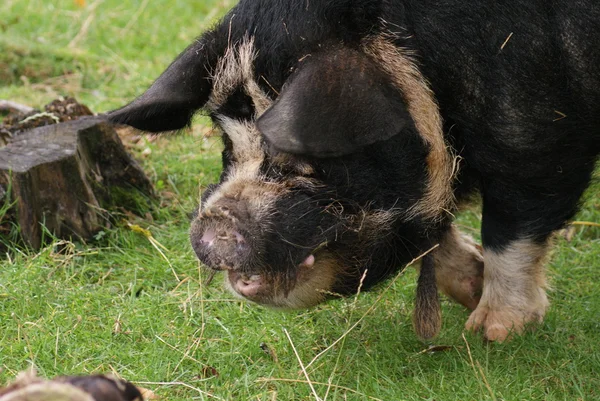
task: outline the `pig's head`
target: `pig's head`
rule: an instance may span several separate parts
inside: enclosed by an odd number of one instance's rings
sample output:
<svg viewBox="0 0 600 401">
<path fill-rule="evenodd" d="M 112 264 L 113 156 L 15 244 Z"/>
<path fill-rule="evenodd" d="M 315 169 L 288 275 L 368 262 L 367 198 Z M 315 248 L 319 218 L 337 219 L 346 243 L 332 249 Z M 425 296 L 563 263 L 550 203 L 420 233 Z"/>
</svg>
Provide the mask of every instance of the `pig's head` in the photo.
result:
<svg viewBox="0 0 600 401">
<path fill-rule="evenodd" d="M 435 243 L 442 228 L 448 225 L 444 212 L 451 198 L 447 153 L 441 135 L 439 115 L 433 98 L 415 65 L 383 36 L 340 39 L 341 33 L 324 25 L 303 37 L 293 22 L 252 28 L 261 18 L 268 21 L 269 5 L 252 16 L 231 14 L 181 54 L 145 93 L 130 104 L 109 114 L 112 121 L 155 132 L 181 129 L 199 108 L 205 110 L 222 133 L 223 148 L 221 181 L 205 189 L 189 235 L 193 249 L 206 267 L 227 271 L 226 283 L 235 293 L 247 299 L 270 306 L 292 308 L 311 306 L 334 294 L 349 294 L 376 284 Z"/>
</svg>

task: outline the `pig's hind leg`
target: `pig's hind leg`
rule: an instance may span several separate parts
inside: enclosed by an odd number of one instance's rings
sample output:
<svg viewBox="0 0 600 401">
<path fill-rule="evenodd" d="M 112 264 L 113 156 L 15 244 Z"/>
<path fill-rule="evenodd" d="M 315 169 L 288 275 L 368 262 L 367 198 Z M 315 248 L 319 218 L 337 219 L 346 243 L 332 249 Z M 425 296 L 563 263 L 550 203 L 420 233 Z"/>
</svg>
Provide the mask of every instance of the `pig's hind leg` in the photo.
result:
<svg viewBox="0 0 600 401">
<path fill-rule="evenodd" d="M 482 248 L 470 237 L 461 233 L 452 225 L 440 242 L 439 247 L 433 251 L 435 266 L 437 287 L 446 295 L 471 310 L 477 307 L 482 293 L 483 283 L 483 270 L 484 266 Z"/>
</svg>

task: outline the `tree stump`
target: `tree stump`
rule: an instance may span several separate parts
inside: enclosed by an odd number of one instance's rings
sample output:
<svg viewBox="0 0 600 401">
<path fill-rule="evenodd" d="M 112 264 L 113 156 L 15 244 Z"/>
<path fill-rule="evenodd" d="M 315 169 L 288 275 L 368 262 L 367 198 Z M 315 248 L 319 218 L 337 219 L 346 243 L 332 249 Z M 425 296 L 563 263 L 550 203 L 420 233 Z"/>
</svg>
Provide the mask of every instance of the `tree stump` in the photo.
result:
<svg viewBox="0 0 600 401">
<path fill-rule="evenodd" d="M 82 239 L 90 238 L 107 224 L 105 211 L 116 206 L 139 213 L 153 193 L 152 185 L 138 164 L 127 152 L 112 125 L 100 117 L 89 117 L 76 120 L 35 128 L 13 137 L 11 142 L 0 150 L 0 201 L 2 192 L 13 201 L 12 207 L 24 241 L 34 248 L 40 248 L 44 236 L 43 227 L 60 238 L 78 237 Z"/>
</svg>

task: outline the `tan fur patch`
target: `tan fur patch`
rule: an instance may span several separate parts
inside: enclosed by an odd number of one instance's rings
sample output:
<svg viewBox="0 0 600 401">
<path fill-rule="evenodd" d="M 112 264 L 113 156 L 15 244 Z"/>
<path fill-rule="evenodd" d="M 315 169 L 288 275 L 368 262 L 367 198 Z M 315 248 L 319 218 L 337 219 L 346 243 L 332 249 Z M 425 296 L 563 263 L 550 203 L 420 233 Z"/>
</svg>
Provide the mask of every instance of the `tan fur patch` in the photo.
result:
<svg viewBox="0 0 600 401">
<path fill-rule="evenodd" d="M 453 225 L 440 243 L 439 247 L 432 252 L 435 262 L 437 287 L 448 296 L 473 311 L 479 302 L 483 286 L 483 257 L 481 248 L 469 237 L 459 232 Z"/>
<path fill-rule="evenodd" d="M 285 183 L 277 184 L 270 182 L 260 174 L 260 168 L 266 157 L 262 142 L 262 136 L 253 122 L 271 106 L 272 101 L 256 82 L 253 64 L 257 54 L 254 44 L 254 40 L 250 37 L 229 46 L 212 74 L 214 85 L 207 107 L 214 112 L 218 109 L 237 88 L 242 87 L 253 102 L 256 113 L 253 121 L 242 121 L 221 115 L 216 117 L 221 128 L 227 134 L 233 145 L 232 151 L 235 161 L 223 183 L 206 201 L 202 206 L 202 210 L 208 210 L 224 197 L 245 201 L 256 219 L 265 218 L 277 197 L 288 191 Z M 306 163 L 301 162 L 291 155 L 279 154 L 271 160 L 271 163 L 288 166 L 300 175 L 310 175 L 314 173 L 312 167 Z M 303 184 L 314 185 L 308 178 Z"/>
<path fill-rule="evenodd" d="M 299 309 L 311 307 L 323 302 L 331 291 L 336 280 L 339 276 L 344 274 L 345 268 L 331 255 L 326 252 L 321 252 L 316 255 L 316 261 L 314 266 L 310 268 L 306 268 L 300 272 L 295 287 L 285 296 L 283 292 L 274 286 L 264 292 L 270 296 L 254 300 L 257 302 L 268 307 L 286 309 Z M 232 287 L 229 278 L 225 277 L 225 287 L 229 289 L 234 295 L 246 299 L 236 292 Z"/>
<path fill-rule="evenodd" d="M 216 116 L 220 126 L 232 142 L 232 151 L 235 161 L 223 183 L 206 201 L 202 206 L 202 210 L 208 210 L 216 204 L 221 198 L 230 198 L 245 201 L 253 214 L 254 218 L 263 218 L 268 213 L 276 197 L 287 191 L 284 184 L 277 184 L 270 182 L 260 174 L 260 168 L 266 157 L 262 144 L 262 137 L 256 126 L 254 121 L 242 121 L 222 116 Z M 259 117 L 271 106 L 272 102 L 265 92 L 260 88 L 255 79 L 253 63 L 256 57 L 253 38 L 245 38 L 241 43 L 233 44 L 228 47 L 223 57 L 218 61 L 217 66 L 212 75 L 214 86 L 207 107 L 213 111 L 217 110 L 237 88 L 242 87 L 253 102 L 255 110 L 255 119 Z M 299 169 L 307 173 L 313 172 L 300 164 Z"/>
<path fill-rule="evenodd" d="M 365 228 L 369 231 L 373 230 L 375 232 L 386 232 L 390 230 L 392 225 L 396 220 L 398 216 L 398 212 L 391 210 L 372 210 L 374 211 L 369 211 L 363 214 L 364 215 L 364 219 L 362 223 L 357 229 L 361 230 Z"/>
<path fill-rule="evenodd" d="M 314 174 L 314 168 L 309 164 L 305 162 L 301 161 L 295 156 L 290 154 L 284 153 L 278 153 L 272 157 L 272 162 L 277 165 L 287 166 L 300 175 L 305 176 L 309 176 Z"/>
<path fill-rule="evenodd" d="M 430 218 L 439 218 L 444 212 L 453 208 L 454 200 L 452 188 L 452 182 L 454 174 L 452 157 L 443 135 L 441 115 L 434 95 L 423 76 L 407 51 L 400 49 L 383 36 L 366 39 L 363 44 L 363 51 L 387 72 L 397 87 L 403 94 L 416 127 L 423 139 L 431 149 L 427 159 L 429 178 L 427 191 L 423 199 L 414 205 L 409 212 L 409 218 L 418 215 Z"/>
<path fill-rule="evenodd" d="M 262 163 L 265 157 L 265 154 L 262 148 L 262 143 L 261 136 L 253 122 L 249 122 L 233 119 L 223 116 L 217 116 L 220 126 L 227 134 L 233 145 L 232 153 L 236 160 L 241 163 Z"/>
<path fill-rule="evenodd" d="M 276 200 L 288 191 L 284 185 L 270 182 L 260 176 L 255 174 L 256 170 L 251 169 L 256 166 L 248 164 L 239 164 L 233 169 L 234 171 L 219 187 L 201 206 L 203 213 L 218 205 L 219 200 L 224 199 L 232 199 L 246 204 L 247 209 L 251 214 L 253 220 L 259 221 L 268 217 Z"/>
<path fill-rule="evenodd" d="M 213 82 L 213 88 L 207 105 L 208 109 L 215 111 L 224 104 L 231 93 L 239 87 L 243 87 L 248 96 L 252 98 L 256 112 L 256 118 L 263 114 L 271 105 L 272 101 L 260 87 L 256 81 L 254 75 L 254 69 L 253 64 L 257 54 L 254 46 L 254 42 L 253 38 L 245 38 L 241 43 L 228 46 L 223 57 L 220 58 L 215 69 L 211 75 Z"/>
<path fill-rule="evenodd" d="M 544 264 L 546 259 L 548 244 L 537 244 L 530 240 L 524 239 L 512 243 L 503 251 L 499 253 L 484 249 L 484 287 L 480 303 L 470 317 L 466 325 L 466 329 L 475 330 L 484 329 L 486 337 L 490 340 L 505 341 L 513 332 L 518 334 L 523 332 L 525 326 L 529 323 L 542 321 L 548 306 L 548 300 L 545 292 L 546 282 Z"/>
<path fill-rule="evenodd" d="M 270 182 L 260 174 L 260 168 L 265 158 L 265 154 L 262 148 L 262 142 L 260 134 L 256 128 L 254 122 L 247 122 L 233 119 L 223 116 L 218 116 L 221 127 L 227 134 L 233 145 L 232 153 L 236 161 L 231 167 L 224 181 L 218 188 L 201 206 L 203 211 L 208 210 L 216 204 L 220 199 L 229 198 L 245 202 L 255 219 L 261 219 L 266 217 L 276 199 L 289 190 L 282 184 Z"/>
<path fill-rule="evenodd" d="M 264 159 L 264 153 L 261 148 L 260 137 L 253 123 L 249 123 L 220 116 L 219 119 L 221 126 L 232 142 L 233 146 L 233 154 L 236 160 L 235 164 L 231 166 L 226 178 L 223 183 L 201 206 L 203 210 L 209 209 L 220 199 L 225 197 L 236 199 L 241 199 L 242 194 L 246 189 L 249 184 L 261 187 L 264 183 L 260 176 L 260 167 Z"/>
</svg>

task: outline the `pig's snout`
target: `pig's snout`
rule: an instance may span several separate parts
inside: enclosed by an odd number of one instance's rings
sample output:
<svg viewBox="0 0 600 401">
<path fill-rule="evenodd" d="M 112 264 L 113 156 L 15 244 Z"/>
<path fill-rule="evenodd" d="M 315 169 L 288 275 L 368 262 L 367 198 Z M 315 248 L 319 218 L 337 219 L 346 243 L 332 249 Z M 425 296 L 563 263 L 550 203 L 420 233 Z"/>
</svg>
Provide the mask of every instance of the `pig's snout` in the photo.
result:
<svg viewBox="0 0 600 401">
<path fill-rule="evenodd" d="M 267 194 L 254 191 L 253 196 L 223 196 L 206 200 L 191 224 L 190 235 L 191 244 L 199 259 L 209 268 L 226 271 L 225 284 L 236 295 L 260 304 L 292 309 L 316 305 L 336 290 L 335 286 L 339 278 L 354 274 L 327 249 L 327 239 L 317 235 L 326 227 L 334 226 L 335 221 L 331 214 L 325 213 L 311 203 L 311 198 L 307 195 L 275 198 L 274 193 Z"/>
<path fill-rule="evenodd" d="M 199 259 L 210 268 L 222 270 L 244 270 L 244 267 L 250 265 L 256 251 L 250 242 L 251 236 L 242 228 L 235 209 L 230 205 L 218 204 L 200 213 L 192 224 L 190 235 L 192 246 Z"/>
<path fill-rule="evenodd" d="M 245 260 L 248 256 L 249 248 L 244 236 L 236 230 L 227 230 L 227 228 L 220 228 L 210 227 L 203 233 L 201 238 L 193 243 L 194 249 L 199 258 L 209 266 L 213 268 L 222 269 L 235 269 L 240 266 L 245 264 Z"/>
</svg>

